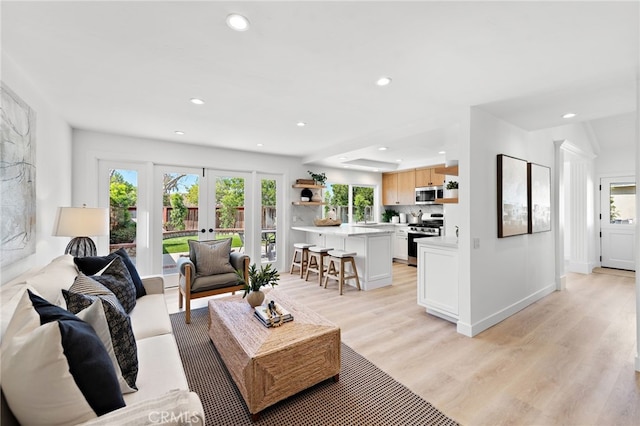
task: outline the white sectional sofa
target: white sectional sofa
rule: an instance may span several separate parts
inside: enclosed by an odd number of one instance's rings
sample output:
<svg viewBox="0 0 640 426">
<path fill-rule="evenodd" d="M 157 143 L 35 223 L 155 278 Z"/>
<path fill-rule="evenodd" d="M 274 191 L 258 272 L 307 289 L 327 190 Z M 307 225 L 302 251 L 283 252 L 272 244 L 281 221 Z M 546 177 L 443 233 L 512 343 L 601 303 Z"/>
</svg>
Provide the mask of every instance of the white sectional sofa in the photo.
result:
<svg viewBox="0 0 640 426">
<path fill-rule="evenodd" d="M 96 424 L 157 424 L 159 416 L 163 415 L 173 420 L 175 424 L 204 424 L 204 411 L 199 398 L 195 393 L 188 391 L 188 384 L 173 334 L 164 296 L 164 287 L 162 277 L 141 278 L 147 295 L 138 298 L 135 306 L 129 314 L 137 348 L 138 372 L 136 383 L 138 391 L 122 395 L 127 406 L 87 421 Z M 59 306 L 66 307 L 61 290 L 70 288 L 79 272 L 71 255 L 65 255 L 57 258 L 44 267 L 30 272 L 0 287 L 0 300 L 2 317 L 1 342 L 8 325 L 21 298 L 28 288 L 50 302 Z M 3 389 L 1 424 L 6 425 L 17 424 L 4 397 L 6 384 L 0 382 Z M 166 416 L 168 411 L 174 411 L 173 415 Z"/>
</svg>

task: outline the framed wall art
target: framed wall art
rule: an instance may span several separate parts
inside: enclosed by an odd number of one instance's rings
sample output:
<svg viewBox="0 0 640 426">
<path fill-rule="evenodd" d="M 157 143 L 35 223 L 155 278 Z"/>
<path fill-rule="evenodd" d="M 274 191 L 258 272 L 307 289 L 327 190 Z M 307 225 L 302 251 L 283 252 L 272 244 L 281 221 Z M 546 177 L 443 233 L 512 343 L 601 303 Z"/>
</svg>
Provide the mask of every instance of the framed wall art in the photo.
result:
<svg viewBox="0 0 640 426">
<path fill-rule="evenodd" d="M 533 163 L 528 163 L 528 188 L 529 197 L 528 201 L 529 207 L 529 219 L 528 232 L 533 233 L 551 231 L 551 192 L 550 169 L 551 168 Z"/>
<path fill-rule="evenodd" d="M 498 237 L 501 238 L 519 235 L 528 233 L 529 219 L 528 198 L 527 161 L 506 155 L 500 153 L 497 157 L 497 179 L 498 223 Z"/>
<path fill-rule="evenodd" d="M 4 267 L 35 252 L 36 212 L 36 172 L 35 159 L 36 125 L 35 121 L 36 117 L 34 110 L 6 85 L 1 81 L 0 86 L 0 132 L 1 136 L 0 141 L 0 191 L 1 231 L 2 243 L 0 249 L 0 266 Z"/>
</svg>

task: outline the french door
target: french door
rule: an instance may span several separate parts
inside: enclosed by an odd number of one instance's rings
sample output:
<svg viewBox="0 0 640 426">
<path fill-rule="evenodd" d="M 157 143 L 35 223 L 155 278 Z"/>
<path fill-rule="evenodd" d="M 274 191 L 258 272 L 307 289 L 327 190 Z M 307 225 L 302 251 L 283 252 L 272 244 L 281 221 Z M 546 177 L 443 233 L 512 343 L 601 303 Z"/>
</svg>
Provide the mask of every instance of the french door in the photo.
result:
<svg viewBox="0 0 640 426">
<path fill-rule="evenodd" d="M 635 238 L 637 214 L 636 209 L 636 181 L 634 176 L 622 176 L 624 177 L 601 178 L 601 266 L 606 267 L 630 270 L 635 270 Z"/>
<path fill-rule="evenodd" d="M 232 238 L 232 250 L 245 251 L 245 188 L 247 181 L 247 174 L 234 172 L 230 173 L 210 169 L 164 166 L 156 166 L 155 179 L 157 189 L 156 204 L 158 208 L 161 236 L 156 236 L 155 264 L 161 264 L 166 286 L 178 285 L 175 279 L 178 272 L 176 265 L 179 257 L 189 255 L 189 240 L 210 240 L 226 238 Z"/>
</svg>

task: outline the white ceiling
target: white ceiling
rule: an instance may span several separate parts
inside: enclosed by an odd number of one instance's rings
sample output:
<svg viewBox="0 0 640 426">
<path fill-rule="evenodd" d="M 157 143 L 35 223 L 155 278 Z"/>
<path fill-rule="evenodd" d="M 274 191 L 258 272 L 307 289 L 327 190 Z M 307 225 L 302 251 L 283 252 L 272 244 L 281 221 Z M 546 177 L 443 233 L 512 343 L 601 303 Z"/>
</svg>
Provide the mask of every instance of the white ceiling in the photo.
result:
<svg viewBox="0 0 640 426">
<path fill-rule="evenodd" d="M 560 116 L 568 111 L 579 113 L 572 121 L 589 121 L 598 137 L 607 140 L 607 128 L 619 132 L 636 126 L 615 125 L 619 115 L 634 123 L 636 106 L 636 75 L 638 64 L 638 2 L 434 2 L 430 1 L 394 2 L 288 2 L 140 1 L 118 2 L 1 2 L 2 50 L 18 65 L 73 127 L 158 139 L 301 157 L 304 162 L 337 166 L 348 160 L 384 161 L 389 169 L 412 166 L 412 162 L 443 160 L 438 153 L 456 133 L 459 112 L 476 105 L 529 131 L 568 123 Z M 252 22 L 249 32 L 234 32 L 224 24 L 230 12 L 242 13 Z M 392 85 L 379 88 L 373 83 L 382 75 L 393 77 Z M 198 107 L 188 101 L 195 96 L 207 101 Z M 178 137 L 173 131 L 182 129 L 186 134 Z M 295 126 L 298 121 L 309 123 L 306 127 Z M 615 137 L 633 137 L 632 131 Z"/>
</svg>

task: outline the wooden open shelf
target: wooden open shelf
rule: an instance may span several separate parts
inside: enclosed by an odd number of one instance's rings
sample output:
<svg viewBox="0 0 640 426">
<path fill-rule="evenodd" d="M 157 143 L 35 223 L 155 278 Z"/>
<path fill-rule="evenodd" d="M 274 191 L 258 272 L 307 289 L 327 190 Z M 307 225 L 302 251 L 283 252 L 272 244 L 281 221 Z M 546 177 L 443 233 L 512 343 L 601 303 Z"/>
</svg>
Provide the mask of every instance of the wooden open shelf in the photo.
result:
<svg viewBox="0 0 640 426">
<path fill-rule="evenodd" d="M 437 167 L 435 168 L 435 172 L 439 174 L 454 176 L 458 176 L 459 170 L 458 164 L 453 166 L 443 167 Z"/>
<path fill-rule="evenodd" d="M 292 205 L 299 206 L 315 206 L 324 205 L 327 203 L 323 202 L 315 202 L 311 201 L 307 202 L 298 201 L 294 201 L 293 200 Z"/>
<path fill-rule="evenodd" d="M 436 201 L 436 203 L 446 204 L 450 203 L 454 203 L 457 204 L 458 202 L 458 198 L 437 198 Z"/>
<path fill-rule="evenodd" d="M 300 188 L 319 189 L 323 189 L 326 187 L 322 185 L 316 185 L 298 184 L 294 184 L 293 183 L 292 188 Z"/>
</svg>

